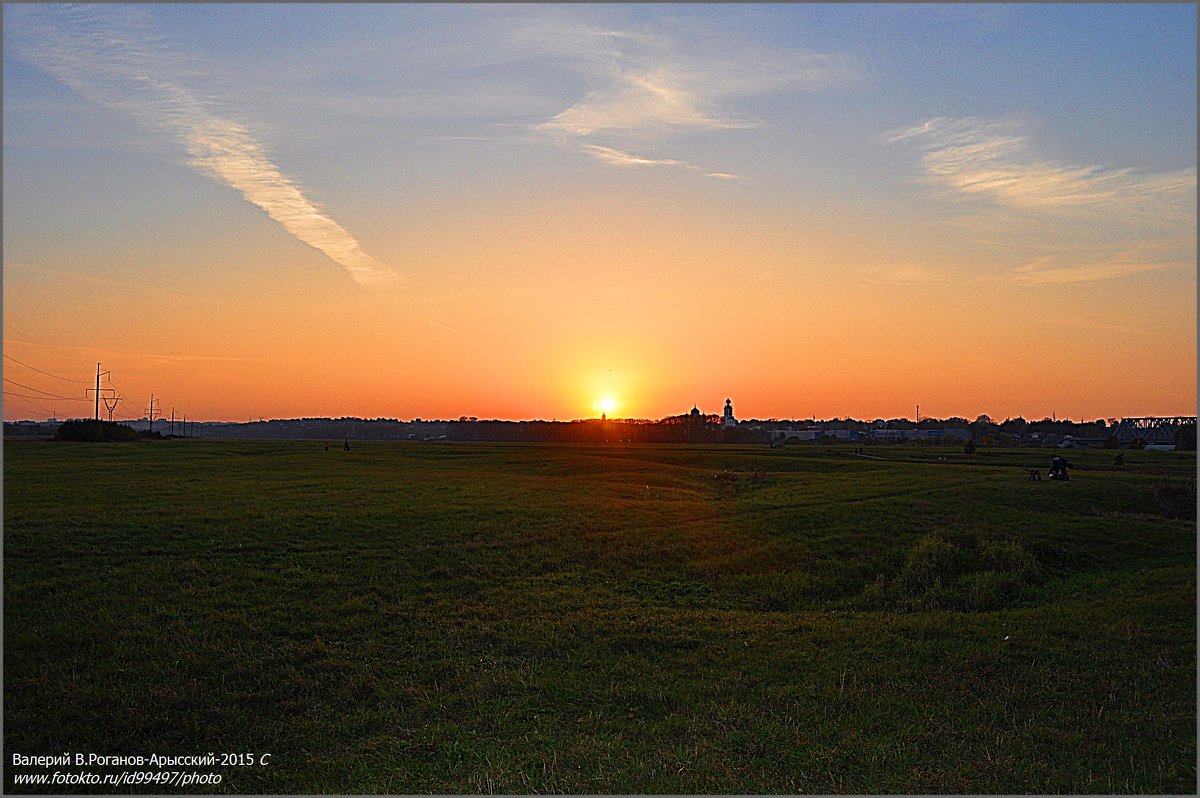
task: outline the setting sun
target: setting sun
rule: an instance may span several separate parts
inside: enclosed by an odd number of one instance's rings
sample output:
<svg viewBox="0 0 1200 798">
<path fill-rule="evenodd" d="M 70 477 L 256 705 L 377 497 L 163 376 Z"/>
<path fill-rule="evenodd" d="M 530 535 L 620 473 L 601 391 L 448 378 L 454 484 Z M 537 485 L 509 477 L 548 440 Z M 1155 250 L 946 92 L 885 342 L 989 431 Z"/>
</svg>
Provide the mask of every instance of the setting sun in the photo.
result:
<svg viewBox="0 0 1200 798">
<path fill-rule="evenodd" d="M 617 405 L 616 401 L 611 397 L 605 397 L 599 399 L 598 406 L 604 414 L 611 414 Z"/>
</svg>

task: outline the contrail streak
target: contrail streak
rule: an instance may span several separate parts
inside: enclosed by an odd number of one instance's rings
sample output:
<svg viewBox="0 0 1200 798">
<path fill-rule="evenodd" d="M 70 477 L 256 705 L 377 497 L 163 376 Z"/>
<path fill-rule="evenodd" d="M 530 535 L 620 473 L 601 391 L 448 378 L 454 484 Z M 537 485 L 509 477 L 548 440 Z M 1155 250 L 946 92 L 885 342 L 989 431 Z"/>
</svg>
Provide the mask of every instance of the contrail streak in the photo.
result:
<svg viewBox="0 0 1200 798">
<path fill-rule="evenodd" d="M 181 59 L 171 54 L 160 37 L 146 31 L 143 21 L 130 10 L 90 6 L 46 6 L 25 12 L 37 16 L 36 34 L 20 48 L 25 57 L 89 100 L 130 113 L 142 122 L 173 134 L 185 146 L 194 168 L 236 190 L 299 240 L 315 248 L 346 269 L 361 286 L 375 289 L 401 279 L 397 273 L 364 252 L 354 237 L 307 198 L 299 187 L 279 170 L 245 126 L 209 111 L 207 103 L 169 75 L 183 71 Z M 111 21 L 120 12 L 134 34 L 119 30 Z"/>
</svg>

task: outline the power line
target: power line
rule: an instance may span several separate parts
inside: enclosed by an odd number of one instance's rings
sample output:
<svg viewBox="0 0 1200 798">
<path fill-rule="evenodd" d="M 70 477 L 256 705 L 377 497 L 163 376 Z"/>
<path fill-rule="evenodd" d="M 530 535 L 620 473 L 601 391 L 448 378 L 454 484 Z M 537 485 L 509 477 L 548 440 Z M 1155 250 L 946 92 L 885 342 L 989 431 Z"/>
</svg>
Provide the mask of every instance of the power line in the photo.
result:
<svg viewBox="0 0 1200 798">
<path fill-rule="evenodd" d="M 33 414 L 55 416 L 53 409 L 49 410 L 42 407 L 32 406 L 17 402 L 6 400 L 5 403 L 6 406 L 12 406 L 21 411 Z"/>
<path fill-rule="evenodd" d="M 5 398 L 5 405 L 24 405 L 27 407 L 32 407 L 32 409 L 36 409 L 40 412 L 42 408 L 40 407 L 34 407 L 31 403 L 27 402 L 15 402 Z M 6 397 L 13 395 L 7 392 L 3 395 Z"/>
<path fill-rule="evenodd" d="M 48 347 L 50 346 L 17 328 L 13 325 L 11 323 L 5 322 L 5 326 L 17 333 L 27 338 L 32 342 L 39 345 Z"/>
<path fill-rule="evenodd" d="M 3 391 L 4 395 L 9 396 L 16 396 L 30 399 L 41 400 L 45 400 L 50 398 L 67 399 L 66 397 L 55 397 L 39 396 L 23 394 L 10 391 Z M 74 401 L 75 399 L 68 399 Z"/>
<path fill-rule="evenodd" d="M 63 377 L 43 371 L 6 354 L 4 354 L 3 357 L 19 364 L 39 373 L 69 382 L 88 385 L 90 383 L 86 381 L 82 381 Z"/>
<path fill-rule="evenodd" d="M 26 389 L 35 391 L 39 393 L 46 394 L 47 398 L 51 398 L 67 400 L 81 400 L 77 397 L 70 397 L 52 394 L 50 393 L 34 387 L 22 384 L 8 378 L 3 378 L 3 381 Z M 87 401 L 86 396 L 82 400 Z"/>
<path fill-rule="evenodd" d="M 45 398 L 51 398 L 67 400 L 78 400 L 80 397 L 71 397 L 54 394 L 35 387 L 26 385 L 7 378 L 3 378 L 3 381 L 28 390 L 32 390 L 41 394 L 46 394 Z M 82 400 L 86 400 L 85 396 Z"/>
<path fill-rule="evenodd" d="M 115 390 L 118 397 L 123 397 L 123 392 L 116 388 L 115 384 L 111 381 L 111 377 L 106 377 L 105 382 L 114 390 Z"/>
</svg>

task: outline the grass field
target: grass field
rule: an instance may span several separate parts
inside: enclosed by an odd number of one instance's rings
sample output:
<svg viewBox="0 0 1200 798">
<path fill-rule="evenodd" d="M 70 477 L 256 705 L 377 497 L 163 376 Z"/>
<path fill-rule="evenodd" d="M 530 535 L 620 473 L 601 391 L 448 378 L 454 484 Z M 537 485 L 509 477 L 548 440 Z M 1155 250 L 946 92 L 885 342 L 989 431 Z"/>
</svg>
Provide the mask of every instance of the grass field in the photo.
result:
<svg viewBox="0 0 1200 798">
<path fill-rule="evenodd" d="M 1048 469 L 1050 451 L 872 447 L 865 459 L 848 447 L 607 446 L 377 443 L 323 452 L 320 443 L 172 441 L 128 444 L 4 444 L 4 703 L 5 791 L 31 791 L 13 782 L 12 754 L 270 752 L 269 767 L 215 768 L 224 781 L 198 792 L 943 793 L 1193 793 L 1196 788 L 1196 454 L 1128 451 L 1121 467 L 1110 450 L 1071 451 L 1071 482 L 1027 481 L 1026 468 Z"/>
</svg>

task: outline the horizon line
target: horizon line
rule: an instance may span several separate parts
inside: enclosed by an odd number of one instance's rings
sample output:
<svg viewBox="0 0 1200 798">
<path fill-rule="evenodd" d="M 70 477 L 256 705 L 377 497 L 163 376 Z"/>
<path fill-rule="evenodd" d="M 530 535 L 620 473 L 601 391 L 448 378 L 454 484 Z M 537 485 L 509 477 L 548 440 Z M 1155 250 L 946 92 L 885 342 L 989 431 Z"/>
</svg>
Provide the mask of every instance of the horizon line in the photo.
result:
<svg viewBox="0 0 1200 798">
<path fill-rule="evenodd" d="M 631 417 L 577 417 L 568 419 L 476 417 L 423 418 L 416 416 L 406 420 L 399 417 L 375 416 L 301 416 L 248 419 L 175 419 L 174 424 L 243 424 L 327 421 L 348 421 L 374 423 L 530 423 L 563 424 L 597 422 L 655 424 L 672 419 L 688 417 L 688 412 L 659 418 Z M 1198 418 L 1197 413 L 1162 413 L 1101 416 L 1090 419 L 1058 418 L 1054 415 L 1035 420 L 1018 415 L 998 419 L 984 413 L 974 419 L 955 415 L 943 417 L 926 416 L 916 419 L 900 416 L 890 417 L 856 418 L 851 416 L 815 417 L 774 417 L 737 419 L 737 425 L 756 423 L 807 423 L 811 424 L 848 423 L 867 424 L 901 422 L 912 423 L 964 421 L 969 425 L 979 423 L 982 416 L 988 418 L 985 422 L 997 425 L 1018 421 L 1029 423 L 1070 423 L 1081 424 L 1108 423 L 1110 419 L 1167 418 Z M 40 424 L 53 422 L 109 420 L 90 417 L 77 416 L 66 418 L 34 419 L 30 418 L 4 419 L 5 424 L 27 422 Z M 144 416 L 136 418 L 115 419 L 110 422 L 118 424 L 149 423 L 149 418 Z M 154 418 L 154 424 L 172 424 L 171 419 Z M 721 418 L 719 414 L 708 413 L 700 416 Z"/>
</svg>

